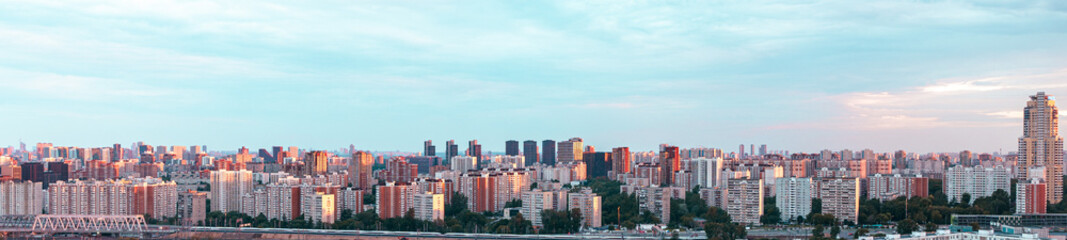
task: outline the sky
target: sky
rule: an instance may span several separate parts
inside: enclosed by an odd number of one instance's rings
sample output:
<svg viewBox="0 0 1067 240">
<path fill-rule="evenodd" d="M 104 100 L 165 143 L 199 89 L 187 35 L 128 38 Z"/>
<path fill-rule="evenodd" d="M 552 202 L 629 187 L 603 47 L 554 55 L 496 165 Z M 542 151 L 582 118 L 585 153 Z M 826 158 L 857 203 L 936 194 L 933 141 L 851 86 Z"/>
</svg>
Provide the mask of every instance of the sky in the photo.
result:
<svg viewBox="0 0 1067 240">
<path fill-rule="evenodd" d="M 1022 132 L 1022 109 L 1031 94 L 1067 95 L 1067 1 L 376 1 L 289 1 L 111 0 L 89 1 L 13 0 L 0 5 L 0 146 L 50 141 L 58 146 L 105 146 L 143 141 L 153 145 L 206 145 L 212 150 L 254 149 L 278 145 L 331 150 L 354 144 L 357 149 L 420 151 L 423 140 L 432 139 L 439 147 L 452 138 L 462 145 L 477 138 L 486 150 L 502 153 L 505 140 L 581 138 L 600 149 L 627 145 L 635 150 L 652 150 L 662 143 L 686 147 L 714 147 L 736 152 L 739 144 L 767 144 L 771 150 L 814 152 L 823 149 L 871 149 L 882 152 L 904 149 L 910 152 L 1013 151 Z"/>
</svg>

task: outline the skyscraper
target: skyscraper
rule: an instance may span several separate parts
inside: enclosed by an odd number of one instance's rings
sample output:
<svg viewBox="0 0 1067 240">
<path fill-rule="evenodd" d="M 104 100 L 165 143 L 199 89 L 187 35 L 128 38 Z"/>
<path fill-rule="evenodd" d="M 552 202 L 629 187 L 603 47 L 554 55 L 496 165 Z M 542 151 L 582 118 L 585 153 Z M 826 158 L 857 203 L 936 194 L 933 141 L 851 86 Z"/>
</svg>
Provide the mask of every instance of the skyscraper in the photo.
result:
<svg viewBox="0 0 1067 240">
<path fill-rule="evenodd" d="M 120 144 L 116 143 L 115 145 L 114 143 L 112 150 L 111 159 L 109 159 L 113 162 L 116 162 L 122 160 L 124 155 L 124 153 L 123 149 Z"/>
<path fill-rule="evenodd" d="M 424 143 L 424 150 L 423 155 L 426 156 L 434 156 L 436 155 L 436 151 L 435 147 L 432 143 L 432 140 L 426 140 Z"/>
<path fill-rule="evenodd" d="M 666 146 L 660 154 L 660 158 L 661 176 L 662 186 L 670 185 L 673 181 L 674 172 L 680 170 L 680 165 L 679 148 L 675 146 Z"/>
<path fill-rule="evenodd" d="M 566 141 L 559 142 L 557 150 L 558 152 L 558 162 L 569 163 L 582 160 L 582 154 L 584 149 L 583 144 L 583 139 L 575 137 L 570 139 Z"/>
<path fill-rule="evenodd" d="M 519 154 L 519 142 L 515 140 L 507 140 L 505 146 L 506 144 L 505 154 L 509 156 L 518 156 Z"/>
<path fill-rule="evenodd" d="M 525 160 L 525 165 L 528 166 L 536 164 L 539 160 L 539 156 L 537 142 L 532 140 L 527 140 L 523 142 L 523 153 Z"/>
<path fill-rule="evenodd" d="M 454 157 L 458 156 L 458 145 L 456 145 L 454 140 L 448 140 L 446 143 L 446 156 L 445 158 L 450 160 Z"/>
<path fill-rule="evenodd" d="M 1028 168 L 1045 166 L 1045 174 L 1047 186 L 1047 200 L 1054 204 L 1060 202 L 1063 198 L 1063 138 L 1058 135 L 1058 109 L 1055 105 L 1055 98 L 1039 91 L 1037 95 L 1031 96 L 1024 110 L 1023 136 L 1019 140 L 1019 155 L 1017 164 L 1020 176 L 1025 179 L 1030 179 Z"/>
<path fill-rule="evenodd" d="M 631 172 L 631 156 L 630 151 L 628 147 L 618 147 L 613 149 L 612 150 L 612 163 L 613 165 L 612 170 L 614 174 L 626 174 Z"/>
<path fill-rule="evenodd" d="M 606 177 L 609 171 L 612 167 L 612 162 L 611 164 L 612 157 L 610 152 L 587 152 L 583 154 L 583 158 L 586 163 L 586 175 L 589 179 L 600 177 Z"/>
<path fill-rule="evenodd" d="M 556 142 L 553 140 L 542 140 L 542 150 L 541 163 L 551 166 L 555 165 L 556 161 Z"/>
<path fill-rule="evenodd" d="M 759 155 L 762 156 L 767 154 L 767 146 L 766 144 L 762 144 L 759 149 Z"/>
<path fill-rule="evenodd" d="M 482 155 L 482 150 L 480 145 L 477 140 L 472 140 L 468 142 L 467 156 L 470 156 L 475 157 L 479 160 L 476 163 L 477 168 L 481 170 L 481 166 L 480 164 L 483 159 L 481 153 Z"/>
<path fill-rule="evenodd" d="M 352 155 L 352 159 L 350 159 L 348 168 L 349 178 L 349 183 L 351 183 L 352 187 L 358 188 L 364 190 L 370 190 L 370 188 L 373 184 L 372 167 L 374 162 L 374 158 L 369 152 L 363 151 L 358 151 Z"/>
<path fill-rule="evenodd" d="M 304 160 L 305 164 L 305 174 L 309 176 L 314 176 L 322 174 L 326 174 L 328 167 L 328 156 L 327 152 L 323 151 L 312 151 L 307 153 L 307 155 Z"/>
</svg>

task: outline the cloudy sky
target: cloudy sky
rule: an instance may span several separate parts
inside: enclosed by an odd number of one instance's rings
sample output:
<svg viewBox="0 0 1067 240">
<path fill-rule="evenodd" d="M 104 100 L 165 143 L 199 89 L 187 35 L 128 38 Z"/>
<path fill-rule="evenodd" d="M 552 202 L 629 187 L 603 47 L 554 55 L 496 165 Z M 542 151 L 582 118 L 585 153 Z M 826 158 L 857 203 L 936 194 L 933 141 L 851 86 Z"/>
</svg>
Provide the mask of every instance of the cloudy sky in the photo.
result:
<svg viewBox="0 0 1067 240">
<path fill-rule="evenodd" d="M 487 150 L 502 151 L 505 140 L 582 138 L 601 149 L 623 145 L 646 151 L 664 142 L 685 147 L 704 146 L 736 151 L 738 143 L 768 144 L 771 149 L 811 152 L 826 148 L 929 151 L 1012 151 L 1021 133 L 1021 111 L 1029 97 L 1038 91 L 1067 95 L 1067 1 L 782 1 L 686 1 L 671 3 L 634 1 L 520 1 L 516 2 L 386 1 L 109 1 L 15 1 L 0 3 L 0 111 L 4 128 L 0 146 L 42 141 L 69 146 L 102 146 L 143 140 L 150 144 L 180 145 L 207 144 L 211 150 L 293 145 L 315 149 L 334 149 L 354 144 L 360 149 L 420 151 L 422 140 L 480 140 Z"/>
</svg>

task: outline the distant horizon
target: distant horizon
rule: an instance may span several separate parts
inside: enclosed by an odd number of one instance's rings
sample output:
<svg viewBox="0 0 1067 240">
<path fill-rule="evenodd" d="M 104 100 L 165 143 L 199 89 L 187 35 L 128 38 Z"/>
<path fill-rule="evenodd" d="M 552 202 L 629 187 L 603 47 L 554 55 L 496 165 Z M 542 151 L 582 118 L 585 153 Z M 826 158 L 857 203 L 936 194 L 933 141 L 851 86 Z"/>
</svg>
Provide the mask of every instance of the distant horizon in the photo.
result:
<svg viewBox="0 0 1067 240">
<path fill-rule="evenodd" d="M 766 144 L 776 150 L 864 149 L 933 152 L 970 150 L 976 152 L 1015 151 L 1022 129 L 1022 111 L 1029 96 L 1042 91 L 1054 96 L 1067 94 L 1067 1 L 985 2 L 678 2 L 674 3 L 561 1 L 442 3 L 375 2 L 291 3 L 184 1 L 132 2 L 107 0 L 87 2 L 14 1 L 0 6 L 0 94 L 5 128 L 0 143 L 45 142 L 77 146 L 107 146 L 116 142 L 193 143 L 221 149 L 284 144 L 313 149 L 332 149 L 353 144 L 362 149 L 419 149 L 423 140 L 481 140 L 485 149 L 504 149 L 503 141 L 518 135 L 541 140 L 580 136 L 597 147 L 625 146 L 653 150 L 660 144 L 715 147 L 734 152 L 739 143 Z"/>
</svg>

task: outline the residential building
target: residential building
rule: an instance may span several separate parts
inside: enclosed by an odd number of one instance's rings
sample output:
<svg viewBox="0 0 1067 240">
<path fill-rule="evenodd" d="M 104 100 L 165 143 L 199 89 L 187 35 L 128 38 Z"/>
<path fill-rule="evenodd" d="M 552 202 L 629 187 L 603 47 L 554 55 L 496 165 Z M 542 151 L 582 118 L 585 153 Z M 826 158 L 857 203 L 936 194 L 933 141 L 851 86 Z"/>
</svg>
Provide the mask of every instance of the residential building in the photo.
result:
<svg viewBox="0 0 1067 240">
<path fill-rule="evenodd" d="M 775 202 L 781 213 L 781 220 L 786 221 L 793 220 L 801 216 L 806 216 L 811 210 L 812 199 L 814 195 L 814 185 L 811 178 L 798 178 L 792 177 L 790 178 L 777 178 L 775 186 L 776 192 Z"/>
<path fill-rule="evenodd" d="M 1028 179 L 1033 178 L 1026 175 L 1030 172 L 1023 170 L 1038 166 L 1044 166 L 1047 186 L 1046 195 L 1050 203 L 1059 203 L 1063 198 L 1063 165 L 1064 151 L 1063 146 L 1064 142 L 1063 137 L 1059 136 L 1058 119 L 1060 115 L 1055 104 L 1055 98 L 1039 91 L 1036 95 L 1031 96 L 1023 113 L 1023 136 L 1019 138 L 1019 154 L 1017 162 L 1019 178 Z"/>
<path fill-rule="evenodd" d="M 758 179 L 733 178 L 726 180 L 726 186 L 723 190 L 723 205 L 730 216 L 733 222 L 748 224 L 758 224 L 763 211 L 763 199 L 765 195 L 763 185 L 763 179 Z"/>
</svg>

